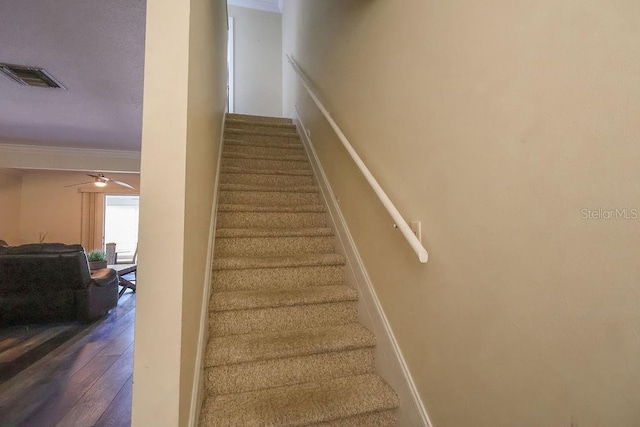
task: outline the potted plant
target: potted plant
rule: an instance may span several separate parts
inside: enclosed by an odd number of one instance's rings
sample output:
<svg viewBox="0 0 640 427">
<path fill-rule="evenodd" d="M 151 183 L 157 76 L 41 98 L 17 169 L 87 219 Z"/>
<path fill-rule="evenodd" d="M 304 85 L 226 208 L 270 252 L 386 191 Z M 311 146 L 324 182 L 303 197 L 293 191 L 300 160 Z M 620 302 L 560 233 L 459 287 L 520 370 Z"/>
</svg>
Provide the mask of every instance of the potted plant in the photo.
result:
<svg viewBox="0 0 640 427">
<path fill-rule="evenodd" d="M 91 250 L 87 255 L 87 259 L 89 262 L 89 267 L 91 271 L 101 269 L 107 267 L 107 255 L 105 251 L 101 250 Z"/>
</svg>

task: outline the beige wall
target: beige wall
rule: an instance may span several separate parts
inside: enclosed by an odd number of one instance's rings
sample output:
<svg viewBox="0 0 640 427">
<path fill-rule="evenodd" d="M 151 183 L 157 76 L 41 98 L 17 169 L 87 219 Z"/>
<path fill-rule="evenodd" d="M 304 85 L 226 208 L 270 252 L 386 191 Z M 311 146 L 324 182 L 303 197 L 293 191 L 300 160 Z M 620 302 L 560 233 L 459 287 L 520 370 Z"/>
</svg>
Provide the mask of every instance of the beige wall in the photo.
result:
<svg viewBox="0 0 640 427">
<path fill-rule="evenodd" d="M 195 361 L 205 273 L 207 269 L 206 249 L 208 245 L 213 193 L 213 178 L 216 172 L 218 147 L 225 102 L 226 67 L 226 18 L 224 1 L 193 0 L 186 2 L 172 0 L 147 3 L 144 104 L 141 171 L 141 195 L 139 241 L 140 254 L 138 272 L 140 282 L 154 285 L 139 287 L 137 302 L 132 425 L 137 426 L 186 426 L 196 368 Z"/>
<path fill-rule="evenodd" d="M 285 114 L 292 114 L 295 101 L 309 129 L 374 285 L 430 416 L 435 426 L 636 426 L 640 419 L 640 301 L 638 297 L 640 246 L 640 219 L 582 219 L 584 209 L 640 209 L 640 49 L 640 3 L 628 1 L 542 2 L 326 1 L 286 1 L 283 21 L 284 51 L 293 53 L 354 146 L 407 220 L 421 219 L 430 263 L 421 265 L 374 196 L 289 70 L 285 68 Z"/>
<path fill-rule="evenodd" d="M 246 114 L 273 116 L 282 117 L 282 14 L 234 6 L 229 6 L 229 16 L 234 17 L 234 42 L 235 112 Z"/>
<path fill-rule="evenodd" d="M 79 244 L 81 240 L 81 215 L 82 211 L 81 194 L 77 188 L 64 188 L 65 185 L 90 181 L 89 177 L 77 172 L 40 171 L 25 173 L 23 177 L 20 223 L 20 243 L 38 243 L 40 233 L 46 233 L 45 241 L 72 244 Z M 91 250 L 95 248 L 85 248 Z"/>
<path fill-rule="evenodd" d="M 19 243 L 20 206 L 22 179 L 20 171 L 4 170 L 0 170 L 0 239 L 4 240 L 11 245 L 15 245 Z"/>
<path fill-rule="evenodd" d="M 189 81 L 187 123 L 186 182 L 185 196 L 184 271 L 181 372 L 180 425 L 185 425 L 188 419 L 195 371 L 202 369 L 196 363 L 203 298 L 208 296 L 203 285 L 210 277 L 207 273 L 208 264 L 208 251 L 212 215 L 214 188 L 222 130 L 222 118 L 226 110 L 226 93 L 227 71 L 226 63 L 227 39 L 226 1 L 191 0 L 190 44 L 189 51 Z"/>
<path fill-rule="evenodd" d="M 81 244 L 82 192 L 80 187 L 64 188 L 68 185 L 90 181 L 92 180 L 83 172 L 53 171 L 34 171 L 0 170 L 0 231 L 11 224 L 11 236 L 3 239 L 14 245 L 39 242 L 40 233 L 46 233 L 45 242 L 58 242 L 70 244 Z M 139 189 L 139 174 L 108 174 L 110 178 L 121 180 Z M 110 185 L 98 194 L 119 194 L 122 187 Z M 101 227 L 97 231 L 96 241 L 101 241 Z M 102 224 L 102 215 L 98 211 L 98 223 Z M 99 209 L 104 205 L 99 202 Z M 95 249 L 90 247 L 86 250 Z"/>
</svg>

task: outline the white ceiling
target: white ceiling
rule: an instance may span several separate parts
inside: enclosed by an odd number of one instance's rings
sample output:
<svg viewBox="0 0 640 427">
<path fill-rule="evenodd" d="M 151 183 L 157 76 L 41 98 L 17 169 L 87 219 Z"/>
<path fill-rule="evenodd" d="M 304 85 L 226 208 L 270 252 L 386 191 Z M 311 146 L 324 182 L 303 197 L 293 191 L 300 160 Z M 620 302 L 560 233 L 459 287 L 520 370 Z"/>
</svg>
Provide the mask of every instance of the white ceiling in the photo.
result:
<svg viewBox="0 0 640 427">
<path fill-rule="evenodd" d="M 0 74 L 0 144 L 15 144 L 139 151 L 141 136 L 144 50 L 145 0 L 0 0 L 0 62 L 23 65 L 44 67 L 69 90 L 26 87 L 20 85 Z"/>
</svg>

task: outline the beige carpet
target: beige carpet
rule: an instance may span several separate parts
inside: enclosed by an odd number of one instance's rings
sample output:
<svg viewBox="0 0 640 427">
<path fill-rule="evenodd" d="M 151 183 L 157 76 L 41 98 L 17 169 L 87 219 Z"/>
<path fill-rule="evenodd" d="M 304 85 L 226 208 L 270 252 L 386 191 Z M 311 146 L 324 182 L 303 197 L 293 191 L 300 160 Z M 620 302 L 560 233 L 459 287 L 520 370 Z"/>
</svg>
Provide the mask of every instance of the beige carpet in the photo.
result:
<svg viewBox="0 0 640 427">
<path fill-rule="evenodd" d="M 309 162 L 294 125 L 287 119 L 229 114 L 227 118 L 222 163 L 213 273 L 213 292 L 209 307 L 209 340 L 204 361 L 205 375 L 205 394 L 200 421 L 201 426 L 394 426 L 399 403 L 395 392 L 375 373 L 374 360 L 375 336 L 357 322 L 357 293 L 344 284 L 344 258 L 334 252 L 334 232 L 327 222 L 326 210 Z"/>
</svg>

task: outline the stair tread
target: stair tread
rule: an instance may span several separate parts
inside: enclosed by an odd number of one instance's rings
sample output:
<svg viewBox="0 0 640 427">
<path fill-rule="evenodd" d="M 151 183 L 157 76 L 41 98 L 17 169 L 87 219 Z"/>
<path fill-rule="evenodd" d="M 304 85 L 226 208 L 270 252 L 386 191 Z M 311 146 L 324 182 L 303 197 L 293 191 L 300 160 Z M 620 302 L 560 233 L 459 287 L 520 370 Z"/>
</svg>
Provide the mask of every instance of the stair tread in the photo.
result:
<svg viewBox="0 0 640 427">
<path fill-rule="evenodd" d="M 282 426 L 305 425 L 393 409 L 399 406 L 398 397 L 388 384 L 374 373 L 333 379 L 265 389 L 249 392 L 205 397 L 203 405 L 203 421 L 208 425 L 278 425 Z"/>
<path fill-rule="evenodd" d="M 319 186 L 315 185 L 291 186 L 280 186 L 270 185 L 270 186 L 246 184 L 224 183 L 219 185 L 219 191 L 233 191 L 256 192 L 284 192 L 307 193 L 316 193 L 320 192 Z"/>
<path fill-rule="evenodd" d="M 306 155 L 271 155 L 250 153 L 234 152 L 230 152 L 225 150 L 223 153 L 223 158 L 248 159 L 270 160 L 287 161 L 304 162 L 308 162 Z"/>
<path fill-rule="evenodd" d="M 231 146 L 236 147 L 257 147 L 272 148 L 285 149 L 300 150 L 304 150 L 304 146 L 300 142 L 294 143 L 280 143 L 265 141 L 253 141 L 239 140 L 227 138 L 225 140 L 225 147 Z"/>
<path fill-rule="evenodd" d="M 261 126 L 279 128 L 296 129 L 295 124 L 289 123 L 279 123 L 263 122 L 259 122 L 248 120 L 229 118 L 226 119 L 226 124 L 235 125 L 240 125 Z"/>
<path fill-rule="evenodd" d="M 332 420 L 327 422 L 317 423 L 313 424 L 313 427 L 382 427 L 397 427 L 397 408 L 388 410 L 371 412 L 350 417 L 345 417 L 338 420 Z"/>
<path fill-rule="evenodd" d="M 245 120 L 254 123 L 280 123 L 293 124 L 292 118 L 277 117 L 256 115 L 237 113 L 226 113 L 226 119 L 235 120 Z"/>
<path fill-rule="evenodd" d="M 228 133 L 240 135 L 253 135 L 274 137 L 297 138 L 300 136 L 295 132 L 280 132 L 276 131 L 274 132 L 270 132 L 262 130 L 251 130 L 228 127 L 225 129 L 225 133 Z"/>
<path fill-rule="evenodd" d="M 313 176 L 313 172 L 311 170 L 303 169 L 283 169 L 279 170 L 267 169 L 251 169 L 239 167 L 227 166 L 221 166 L 221 173 L 246 174 L 274 175 L 280 175 L 303 176 Z"/>
<path fill-rule="evenodd" d="M 221 291 L 212 293 L 209 308 L 210 311 L 229 311 L 262 308 L 285 307 L 299 305 L 321 304 L 334 302 L 353 301 L 357 300 L 357 292 L 345 285 L 332 285 L 334 286 L 308 287 L 290 290 L 267 290 L 231 291 Z"/>
<path fill-rule="evenodd" d="M 205 356 L 204 366 L 207 367 L 250 362 L 260 360 L 291 357 L 346 350 L 375 346 L 376 342 L 375 336 L 361 324 L 354 323 L 344 325 L 287 331 L 281 331 L 274 333 L 260 333 L 215 337 L 210 339 Z"/>
<path fill-rule="evenodd" d="M 334 232 L 332 228 L 326 228 L 319 227 L 315 228 L 281 229 L 268 229 L 246 228 L 221 228 L 216 231 L 216 238 L 235 238 L 258 237 L 308 237 L 333 236 Z"/>
<path fill-rule="evenodd" d="M 344 256 L 337 254 L 308 254 L 306 255 L 301 255 L 282 257 L 221 257 L 213 260 L 213 270 L 242 269 L 271 268 L 302 267 L 307 266 L 338 265 L 344 265 L 346 261 Z"/>
<path fill-rule="evenodd" d="M 261 205 L 239 204 L 220 204 L 218 207 L 218 212 L 277 212 L 299 213 L 306 212 L 317 212 L 321 213 L 326 211 L 323 205 L 318 204 L 308 205 Z"/>
<path fill-rule="evenodd" d="M 281 158 L 284 156 L 297 156 L 306 158 L 306 153 L 301 149 L 298 150 L 287 147 L 248 146 L 234 145 L 228 145 L 223 150 L 223 155 L 245 154 L 250 155 L 258 155 L 260 156 L 264 155 Z"/>
<path fill-rule="evenodd" d="M 225 145 L 230 144 L 237 146 L 258 146 L 274 148 L 292 148 L 296 147 L 304 149 L 301 141 L 292 141 L 286 142 L 278 141 L 260 140 L 256 140 L 236 139 L 231 136 L 225 135 L 224 140 Z"/>
</svg>

